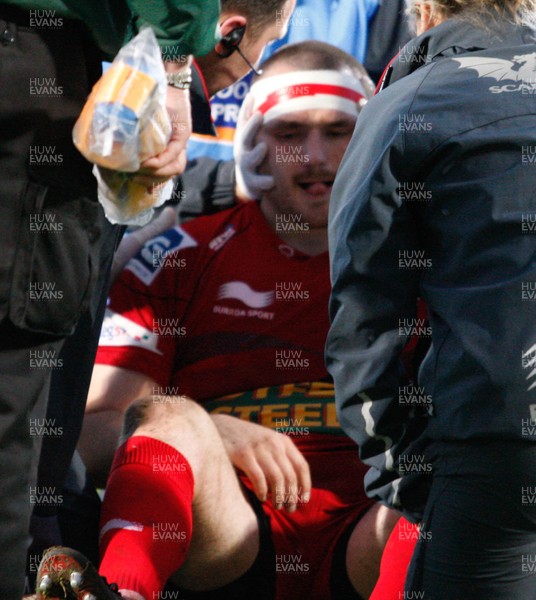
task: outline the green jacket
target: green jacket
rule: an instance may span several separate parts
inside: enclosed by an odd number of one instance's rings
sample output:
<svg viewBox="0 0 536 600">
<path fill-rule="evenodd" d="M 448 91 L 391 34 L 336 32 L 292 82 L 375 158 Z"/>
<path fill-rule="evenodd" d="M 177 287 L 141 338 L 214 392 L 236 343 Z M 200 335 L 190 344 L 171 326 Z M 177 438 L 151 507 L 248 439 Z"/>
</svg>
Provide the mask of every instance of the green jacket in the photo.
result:
<svg viewBox="0 0 536 600">
<path fill-rule="evenodd" d="M 112 58 L 133 34 L 137 32 L 142 25 L 148 24 L 153 28 L 164 53 L 172 57 L 181 54 L 203 55 L 209 52 L 215 43 L 215 32 L 220 10 L 220 0 L 176 0 L 172 2 L 164 0 L 0 0 L 4 4 L 15 5 L 23 9 L 40 11 L 30 14 L 29 18 L 45 27 L 48 19 L 58 22 L 62 17 L 79 20 L 85 23 L 98 46 L 108 58 Z"/>
</svg>

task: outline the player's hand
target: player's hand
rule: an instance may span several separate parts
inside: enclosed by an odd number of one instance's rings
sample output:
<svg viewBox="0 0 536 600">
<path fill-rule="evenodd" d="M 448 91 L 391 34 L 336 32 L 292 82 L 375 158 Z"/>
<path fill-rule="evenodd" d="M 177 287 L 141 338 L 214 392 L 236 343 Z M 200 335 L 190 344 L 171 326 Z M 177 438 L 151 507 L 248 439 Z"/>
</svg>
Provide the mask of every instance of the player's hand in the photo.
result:
<svg viewBox="0 0 536 600">
<path fill-rule="evenodd" d="M 267 145 L 263 141 L 255 145 L 255 138 L 263 122 L 263 115 L 259 112 L 252 113 L 253 97 L 248 97 L 241 107 L 238 118 L 233 148 L 234 150 L 236 187 L 235 192 L 238 197 L 244 199 L 257 199 L 266 191 L 274 187 L 275 182 L 273 177 L 269 175 L 261 175 L 257 173 L 257 169 L 267 154 Z"/>
<path fill-rule="evenodd" d="M 166 105 L 172 128 L 171 137 L 165 150 L 158 155 L 148 159 L 141 163 L 141 174 L 167 179 L 180 174 L 184 171 L 186 164 L 186 146 L 192 131 L 191 111 L 189 90 L 183 90 L 168 85 Z"/>
<path fill-rule="evenodd" d="M 298 504 L 308 503 L 311 491 L 311 479 L 309 465 L 290 437 L 267 428 L 229 415 L 211 415 L 223 441 L 229 457 L 234 466 L 244 472 L 252 483 L 254 491 L 258 499 L 263 502 L 270 496 L 273 505 L 279 510 L 284 506 L 289 513 L 295 511 Z"/>
</svg>

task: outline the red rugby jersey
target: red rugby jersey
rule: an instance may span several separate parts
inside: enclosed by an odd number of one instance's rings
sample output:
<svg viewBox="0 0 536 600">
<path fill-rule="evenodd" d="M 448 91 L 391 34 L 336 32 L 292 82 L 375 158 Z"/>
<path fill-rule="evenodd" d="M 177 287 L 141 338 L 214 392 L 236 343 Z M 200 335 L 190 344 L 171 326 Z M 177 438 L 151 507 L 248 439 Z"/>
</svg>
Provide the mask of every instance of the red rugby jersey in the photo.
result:
<svg viewBox="0 0 536 600">
<path fill-rule="evenodd" d="M 333 386 L 324 365 L 324 346 L 329 324 L 328 303 L 330 290 L 328 255 L 308 256 L 286 245 L 269 226 L 256 203 L 250 202 L 212 216 L 200 218 L 168 231 L 148 243 L 128 265 L 114 285 L 101 336 L 97 362 L 143 372 L 159 383 L 155 392 L 165 403 L 167 396 L 184 394 L 200 402 L 210 411 L 231 414 L 290 434 L 307 457 L 328 451 L 330 461 L 317 461 L 324 479 L 328 470 L 335 474 L 332 451 L 349 452 L 356 457 L 350 463 L 360 471 L 351 478 L 355 494 L 356 479 L 361 481 L 365 469 L 358 460 L 355 443 L 342 433 L 336 417 Z M 281 229 L 307 229 L 302 223 L 285 218 L 276 225 Z"/>
<path fill-rule="evenodd" d="M 269 226 L 256 203 L 246 203 L 228 211 L 195 220 L 166 232 L 153 240 L 130 262 L 113 287 L 101 336 L 97 362 L 142 371 L 157 381 L 164 390 L 188 395 L 199 401 L 229 394 L 288 383 L 321 379 L 327 377 L 324 361 L 324 345 L 328 327 L 329 269 L 327 252 L 313 258 L 293 249 L 281 241 Z M 280 227 L 291 227 L 302 224 L 282 222 Z"/>
</svg>

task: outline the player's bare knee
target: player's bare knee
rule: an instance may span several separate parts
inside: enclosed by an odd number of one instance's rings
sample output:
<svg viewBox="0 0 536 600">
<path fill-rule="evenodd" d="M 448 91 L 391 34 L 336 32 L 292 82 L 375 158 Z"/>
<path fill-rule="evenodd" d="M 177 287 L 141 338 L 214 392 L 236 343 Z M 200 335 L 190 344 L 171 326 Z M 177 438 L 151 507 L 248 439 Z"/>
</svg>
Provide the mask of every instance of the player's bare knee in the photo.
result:
<svg viewBox="0 0 536 600">
<path fill-rule="evenodd" d="M 125 420 L 125 432 L 130 435 L 147 435 L 155 437 L 175 446 L 182 446 L 188 439 L 197 448 L 203 447 L 205 441 L 213 438 L 213 434 L 217 432 L 213 422 L 207 411 L 194 401 L 184 396 L 170 397 L 167 402 L 155 402 L 153 398 L 149 397 L 138 401 L 129 408 Z"/>
<path fill-rule="evenodd" d="M 134 401 L 125 411 L 122 434 L 122 442 L 135 434 L 140 427 L 161 427 L 165 424 L 172 422 L 175 426 L 179 426 L 197 406 L 193 401 L 184 396 L 168 396 L 164 402 L 161 396 L 148 396 Z"/>
<path fill-rule="evenodd" d="M 133 435 L 140 425 L 144 424 L 148 420 L 151 406 L 153 404 L 151 396 L 134 401 L 125 412 L 120 439 L 121 444 Z"/>
<path fill-rule="evenodd" d="M 156 425 L 161 429 L 165 429 L 169 428 L 175 431 L 186 428 L 190 431 L 203 431 L 208 427 L 213 427 L 212 420 L 206 410 L 201 407 L 198 403 L 185 396 L 170 397 L 169 402 L 163 403 L 153 403 L 144 424 L 152 425 Z"/>
<path fill-rule="evenodd" d="M 210 482 L 213 478 L 214 469 L 220 468 L 219 459 L 226 456 L 222 441 L 212 419 L 207 411 L 198 404 L 187 397 L 170 397 L 167 402 L 155 401 L 153 397 L 149 396 L 133 403 L 126 411 L 121 443 L 132 436 L 147 436 L 161 441 L 171 446 L 184 455 L 190 464 L 196 480 L 196 490 L 205 489 L 205 482 Z M 230 472 L 233 469 L 229 463 Z"/>
</svg>

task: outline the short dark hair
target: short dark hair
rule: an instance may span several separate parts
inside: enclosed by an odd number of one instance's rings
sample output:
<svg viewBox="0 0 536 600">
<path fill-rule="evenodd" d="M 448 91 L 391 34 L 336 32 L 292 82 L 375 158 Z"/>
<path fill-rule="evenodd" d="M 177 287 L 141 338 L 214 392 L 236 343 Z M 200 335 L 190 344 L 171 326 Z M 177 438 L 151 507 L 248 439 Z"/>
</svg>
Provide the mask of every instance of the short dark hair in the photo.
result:
<svg viewBox="0 0 536 600">
<path fill-rule="evenodd" d="M 349 70 L 355 77 L 361 81 L 369 99 L 374 93 L 374 86 L 365 68 L 353 56 L 330 44 L 313 40 L 309 40 L 284 46 L 267 59 L 262 65 L 262 75 L 255 77 L 255 81 L 270 75 L 274 67 L 282 62 L 298 70 L 331 70 L 340 71 Z"/>
<path fill-rule="evenodd" d="M 283 10 L 287 0 L 221 0 L 222 11 L 239 14 L 244 16 L 248 19 L 250 32 L 255 32 L 269 24 L 275 23 L 279 20 L 285 19 L 290 16 Z"/>
</svg>

